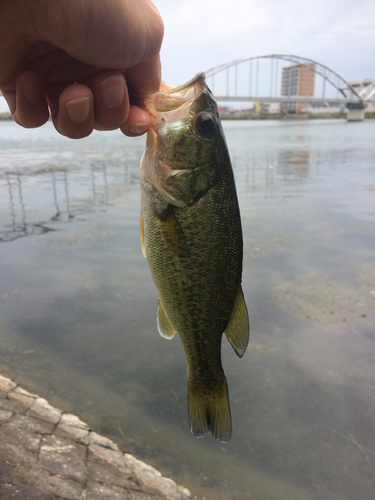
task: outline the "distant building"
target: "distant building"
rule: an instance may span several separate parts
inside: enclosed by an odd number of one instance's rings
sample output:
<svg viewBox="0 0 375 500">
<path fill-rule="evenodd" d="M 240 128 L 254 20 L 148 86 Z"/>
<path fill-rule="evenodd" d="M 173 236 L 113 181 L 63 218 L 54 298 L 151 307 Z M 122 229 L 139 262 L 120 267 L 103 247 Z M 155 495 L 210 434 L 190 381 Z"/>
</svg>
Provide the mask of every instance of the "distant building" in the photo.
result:
<svg viewBox="0 0 375 500">
<path fill-rule="evenodd" d="M 254 113 L 258 115 L 262 113 L 262 103 L 259 101 L 254 101 L 253 105 Z"/>
<path fill-rule="evenodd" d="M 321 115 L 326 115 L 334 113 L 339 113 L 343 112 L 345 108 L 345 104 L 339 105 L 330 105 L 329 103 L 321 104 L 314 104 L 306 103 L 305 108 L 304 106 L 304 111 L 314 115 L 314 114 Z"/>
<path fill-rule="evenodd" d="M 257 101 L 255 102 L 254 103 L 254 110 L 256 114 L 267 114 L 265 115 L 279 114 L 281 110 L 281 103 L 275 102 L 261 102 Z"/>
<path fill-rule="evenodd" d="M 305 66 L 301 65 L 295 65 L 283 68 L 282 74 L 281 96 L 306 96 L 313 97 L 315 88 L 315 63 L 307 63 Z M 305 106 L 305 103 L 292 102 L 292 103 L 283 103 L 283 111 L 291 113 L 298 113 L 302 112 Z"/>
</svg>

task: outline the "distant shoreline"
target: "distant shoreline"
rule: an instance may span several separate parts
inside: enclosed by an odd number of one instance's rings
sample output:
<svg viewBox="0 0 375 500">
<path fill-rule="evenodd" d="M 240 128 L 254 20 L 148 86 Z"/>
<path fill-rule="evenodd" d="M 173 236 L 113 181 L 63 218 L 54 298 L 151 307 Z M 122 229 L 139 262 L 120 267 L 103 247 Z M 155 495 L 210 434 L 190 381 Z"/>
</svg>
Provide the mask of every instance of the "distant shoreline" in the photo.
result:
<svg viewBox="0 0 375 500">
<path fill-rule="evenodd" d="M 270 114 L 256 115 L 251 113 L 247 113 L 232 115 L 220 115 L 220 119 L 223 121 L 230 120 L 282 120 L 299 121 L 319 119 L 347 119 L 347 114 L 344 112 L 340 113 L 316 114 L 309 113 L 298 115 L 299 114 L 294 115 L 292 114 L 283 116 L 279 114 Z M 375 112 L 366 112 L 365 115 L 365 119 L 375 119 Z"/>
</svg>

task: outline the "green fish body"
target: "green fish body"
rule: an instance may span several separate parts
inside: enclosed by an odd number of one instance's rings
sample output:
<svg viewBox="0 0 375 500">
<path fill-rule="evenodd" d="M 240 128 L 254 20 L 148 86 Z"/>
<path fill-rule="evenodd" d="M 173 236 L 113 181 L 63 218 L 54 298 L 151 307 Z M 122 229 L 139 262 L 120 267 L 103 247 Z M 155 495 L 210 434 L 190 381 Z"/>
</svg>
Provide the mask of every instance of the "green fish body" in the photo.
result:
<svg viewBox="0 0 375 500">
<path fill-rule="evenodd" d="M 169 339 L 178 333 L 182 342 L 187 362 L 189 424 L 194 435 L 201 437 L 210 431 L 216 439 L 226 442 L 231 438 L 231 419 L 227 384 L 221 361 L 221 339 L 224 332 L 238 356 L 242 357 L 247 347 L 249 332 L 248 314 L 241 287 L 243 242 L 240 216 L 232 168 L 215 101 L 205 82 L 204 75 L 200 74 L 185 85 L 156 94 L 144 104 L 155 120 L 148 133 L 146 150 L 141 161 L 141 231 L 142 249 L 148 261 L 159 296 L 157 324 L 160 335 Z"/>
</svg>

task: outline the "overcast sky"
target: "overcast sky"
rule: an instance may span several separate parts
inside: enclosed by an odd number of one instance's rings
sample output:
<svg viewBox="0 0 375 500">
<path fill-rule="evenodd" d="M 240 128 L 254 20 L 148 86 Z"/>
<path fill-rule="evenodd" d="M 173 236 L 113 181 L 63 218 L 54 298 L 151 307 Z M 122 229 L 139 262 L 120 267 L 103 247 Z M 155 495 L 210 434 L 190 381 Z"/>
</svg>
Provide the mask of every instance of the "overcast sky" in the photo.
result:
<svg viewBox="0 0 375 500">
<path fill-rule="evenodd" d="M 163 79 L 172 84 L 182 83 L 193 76 L 197 72 L 234 59 L 271 54 L 292 54 L 312 59 L 331 68 L 346 80 L 375 78 L 375 0 L 369 0 L 211 0 L 154 0 L 165 22 L 165 37 L 162 51 Z"/>
<path fill-rule="evenodd" d="M 369 0 L 206 0 L 154 0 L 165 22 L 165 36 L 162 51 L 163 79 L 173 85 L 185 82 L 198 72 L 234 59 L 271 54 L 291 54 L 313 59 L 322 64 L 326 65 L 348 81 L 367 78 L 375 78 L 375 0 Z M 4 111 L 4 103 L 0 103 L 0 111 Z"/>
</svg>

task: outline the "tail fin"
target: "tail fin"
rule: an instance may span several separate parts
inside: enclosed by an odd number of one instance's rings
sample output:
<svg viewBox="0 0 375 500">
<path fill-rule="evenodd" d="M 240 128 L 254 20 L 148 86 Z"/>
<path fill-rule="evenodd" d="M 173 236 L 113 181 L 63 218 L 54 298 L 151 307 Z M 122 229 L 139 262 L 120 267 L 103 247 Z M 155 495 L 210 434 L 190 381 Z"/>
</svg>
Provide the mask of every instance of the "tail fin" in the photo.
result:
<svg viewBox="0 0 375 500">
<path fill-rule="evenodd" d="M 192 380 L 188 380 L 188 402 L 189 424 L 192 433 L 197 437 L 203 437 L 209 430 L 214 437 L 222 442 L 227 442 L 231 439 L 232 428 L 228 390 L 227 381 L 223 372 L 220 381 L 213 389 L 202 388 Z"/>
</svg>

